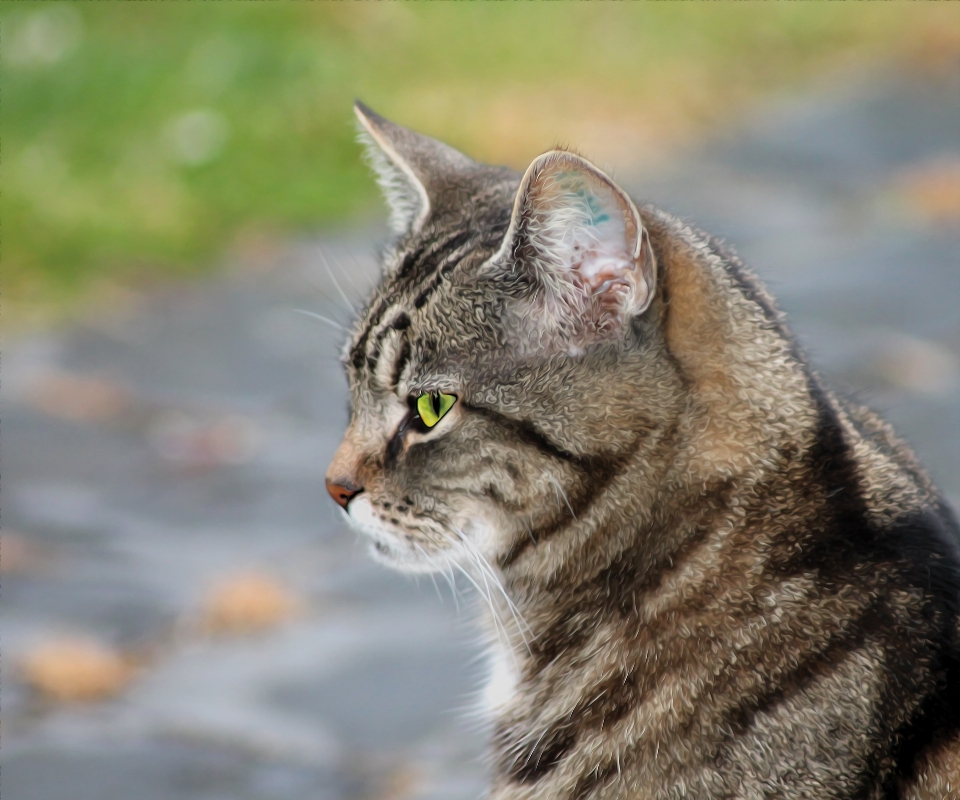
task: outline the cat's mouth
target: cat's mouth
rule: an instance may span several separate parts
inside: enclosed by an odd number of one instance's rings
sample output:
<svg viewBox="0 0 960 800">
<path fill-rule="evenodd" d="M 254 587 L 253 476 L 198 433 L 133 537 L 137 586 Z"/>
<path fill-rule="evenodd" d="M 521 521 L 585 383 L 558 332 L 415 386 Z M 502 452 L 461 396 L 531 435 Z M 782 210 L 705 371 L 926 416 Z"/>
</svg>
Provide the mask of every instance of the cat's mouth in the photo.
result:
<svg viewBox="0 0 960 800">
<path fill-rule="evenodd" d="M 370 544 L 370 554 L 373 559 L 392 568 L 402 570 L 409 569 L 408 559 L 403 558 L 395 549 L 379 538 L 373 538 Z"/>
<path fill-rule="evenodd" d="M 380 537 L 372 539 L 369 550 L 372 558 L 382 564 L 395 570 L 413 574 L 421 574 L 437 572 L 437 568 L 427 560 L 413 551 L 385 541 Z"/>
<path fill-rule="evenodd" d="M 374 511 L 369 500 L 360 495 L 350 503 L 346 513 L 351 527 L 370 541 L 370 555 L 377 561 L 396 570 L 411 573 L 423 573 L 436 572 L 437 568 L 419 547 L 404 542 L 405 536 L 403 530 L 396 530 L 382 521 Z"/>
</svg>

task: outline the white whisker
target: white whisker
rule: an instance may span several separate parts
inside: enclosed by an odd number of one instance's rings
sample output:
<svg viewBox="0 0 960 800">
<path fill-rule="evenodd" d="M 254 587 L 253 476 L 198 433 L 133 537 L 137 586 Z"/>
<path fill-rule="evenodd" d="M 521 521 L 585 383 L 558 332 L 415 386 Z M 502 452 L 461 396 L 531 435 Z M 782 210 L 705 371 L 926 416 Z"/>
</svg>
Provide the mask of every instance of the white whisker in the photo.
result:
<svg viewBox="0 0 960 800">
<path fill-rule="evenodd" d="M 449 585 L 454 601 L 458 617 L 460 616 L 459 592 L 456 586 L 455 577 L 451 566 L 449 558 L 445 556 L 443 562 L 447 569 L 441 569 L 440 572 Z"/>
<path fill-rule="evenodd" d="M 528 634 L 532 637 L 532 631 L 524 619 L 519 609 L 504 588 L 499 577 L 484 556 L 459 528 L 457 532 L 468 554 L 479 569 L 485 583 L 489 590 L 488 576 L 502 596 L 515 623 L 519 634 L 528 652 L 530 651 L 530 646 Z"/>
<path fill-rule="evenodd" d="M 492 615 L 495 630 L 498 640 L 505 651 L 512 652 L 510 645 L 508 632 L 502 622 L 492 599 L 474 579 L 464 567 L 454 561 L 453 566 L 461 572 L 464 576 L 474 587 L 480 596 L 486 603 Z"/>
<path fill-rule="evenodd" d="M 293 309 L 295 313 L 299 313 L 314 318 L 327 324 L 345 333 L 346 328 L 342 325 L 331 319 L 322 315 L 303 309 Z"/>
<path fill-rule="evenodd" d="M 350 312 L 352 316 L 357 314 L 357 310 L 354 305 L 348 297 L 334 275 L 323 248 L 318 251 L 321 260 L 330 278 Z"/>
<path fill-rule="evenodd" d="M 557 480 L 552 474 L 547 473 L 548 478 L 566 505 L 572 516 L 576 520 L 577 518 L 576 513 L 575 513 L 563 488 Z"/>
<path fill-rule="evenodd" d="M 353 289 L 356 294 L 367 294 L 368 288 L 360 289 L 354 279 L 354 274 L 346 268 L 334 252 L 326 251 L 328 256 L 335 264 Z M 355 268 L 354 272 L 363 274 L 364 270 L 362 266 L 353 254 L 349 255 L 354 264 Z M 382 296 L 379 285 L 374 284 L 375 291 Z"/>
<path fill-rule="evenodd" d="M 439 571 L 435 562 L 420 545 L 414 542 L 414 546 L 434 571 L 428 574 L 431 581 L 435 589 L 439 601 L 443 604 L 443 599 L 438 585 L 436 581 L 434 572 L 438 571 Z"/>
</svg>

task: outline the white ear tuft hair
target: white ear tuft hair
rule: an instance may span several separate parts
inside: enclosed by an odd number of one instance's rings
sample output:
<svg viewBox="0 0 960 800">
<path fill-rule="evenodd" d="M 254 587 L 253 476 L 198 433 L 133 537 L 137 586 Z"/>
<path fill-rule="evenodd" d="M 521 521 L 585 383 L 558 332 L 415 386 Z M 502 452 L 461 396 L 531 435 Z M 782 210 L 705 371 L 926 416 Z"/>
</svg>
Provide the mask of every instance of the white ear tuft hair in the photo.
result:
<svg viewBox="0 0 960 800">
<path fill-rule="evenodd" d="M 552 151 L 537 158 L 526 171 L 516 198 L 512 222 L 499 257 L 512 252 L 525 269 L 532 270 L 554 308 L 565 309 L 580 319 L 558 320 L 558 324 L 599 332 L 621 327 L 626 320 L 643 313 L 653 299 L 656 275 L 655 259 L 638 211 L 630 198 L 607 175 L 581 157 L 565 151 Z"/>
<path fill-rule="evenodd" d="M 364 146 L 365 159 L 374 172 L 389 209 L 389 225 L 393 233 L 398 236 L 420 227 L 429 215 L 430 203 L 426 189 L 416 176 L 411 168 L 389 143 L 371 124 L 366 116 L 357 110 L 358 141 Z"/>
</svg>

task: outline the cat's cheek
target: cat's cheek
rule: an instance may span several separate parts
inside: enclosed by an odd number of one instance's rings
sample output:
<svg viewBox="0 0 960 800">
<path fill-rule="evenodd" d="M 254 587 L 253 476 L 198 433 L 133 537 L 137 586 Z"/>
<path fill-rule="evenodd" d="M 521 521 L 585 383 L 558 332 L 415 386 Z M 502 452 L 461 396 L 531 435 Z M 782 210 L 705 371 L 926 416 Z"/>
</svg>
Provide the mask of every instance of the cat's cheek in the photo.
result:
<svg viewBox="0 0 960 800">
<path fill-rule="evenodd" d="M 508 549 L 510 543 L 518 534 L 510 532 L 509 527 L 504 520 L 497 518 L 497 514 L 481 506 L 471 508 L 465 515 L 458 530 L 469 540 L 468 549 L 481 556 L 491 564 L 496 562 L 497 555 Z M 463 558 L 461 563 L 469 563 L 469 558 Z"/>
</svg>

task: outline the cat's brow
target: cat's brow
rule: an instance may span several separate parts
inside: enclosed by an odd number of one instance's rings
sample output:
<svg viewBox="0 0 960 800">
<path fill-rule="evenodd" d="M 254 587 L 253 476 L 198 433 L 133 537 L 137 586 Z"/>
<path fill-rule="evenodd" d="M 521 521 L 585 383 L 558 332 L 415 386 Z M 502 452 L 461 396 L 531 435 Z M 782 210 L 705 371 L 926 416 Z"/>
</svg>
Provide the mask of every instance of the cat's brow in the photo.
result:
<svg viewBox="0 0 960 800">
<path fill-rule="evenodd" d="M 434 273 L 441 265 L 447 254 L 471 240 L 472 236 L 471 231 L 459 231 L 450 235 L 436 239 L 424 244 L 404 258 L 403 262 L 394 279 L 394 283 L 398 288 L 407 282 L 421 282 Z"/>
<path fill-rule="evenodd" d="M 420 309 L 442 280 L 472 246 L 473 234 L 469 231 L 459 231 L 453 234 L 424 243 L 406 254 L 397 273 L 389 283 L 387 290 L 389 296 L 380 302 L 350 353 L 350 360 L 358 371 L 366 364 L 371 371 L 375 370 L 379 356 L 380 339 L 398 324 L 409 328 L 410 316 L 404 311 L 374 337 L 371 333 L 379 326 L 389 310 L 397 306 L 396 299 L 407 293 L 417 293 L 413 302 L 414 309 Z M 367 352 L 372 338 L 374 343 Z M 420 288 L 426 283 L 426 288 Z"/>
<path fill-rule="evenodd" d="M 404 318 L 409 322 L 409 317 L 402 311 L 391 323 L 383 328 L 377 335 L 377 346 L 378 358 L 372 374 L 379 385 L 389 391 L 395 391 L 403 371 L 410 357 L 410 344 L 407 334 L 407 326 L 403 324 Z"/>
</svg>

